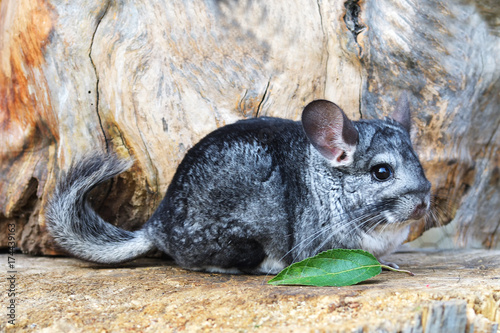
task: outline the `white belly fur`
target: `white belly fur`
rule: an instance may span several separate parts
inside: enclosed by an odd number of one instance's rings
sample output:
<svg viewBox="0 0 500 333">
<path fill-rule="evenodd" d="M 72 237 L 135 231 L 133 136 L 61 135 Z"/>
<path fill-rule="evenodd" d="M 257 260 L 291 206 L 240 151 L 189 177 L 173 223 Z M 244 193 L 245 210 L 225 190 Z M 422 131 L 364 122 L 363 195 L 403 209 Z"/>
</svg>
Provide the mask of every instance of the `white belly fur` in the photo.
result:
<svg viewBox="0 0 500 333">
<path fill-rule="evenodd" d="M 410 225 L 403 226 L 405 227 L 395 229 L 391 228 L 385 228 L 382 232 L 376 231 L 370 234 L 363 234 L 361 241 L 362 249 L 371 253 L 378 258 L 391 253 L 395 251 L 406 239 L 408 235 L 410 230 Z"/>
</svg>

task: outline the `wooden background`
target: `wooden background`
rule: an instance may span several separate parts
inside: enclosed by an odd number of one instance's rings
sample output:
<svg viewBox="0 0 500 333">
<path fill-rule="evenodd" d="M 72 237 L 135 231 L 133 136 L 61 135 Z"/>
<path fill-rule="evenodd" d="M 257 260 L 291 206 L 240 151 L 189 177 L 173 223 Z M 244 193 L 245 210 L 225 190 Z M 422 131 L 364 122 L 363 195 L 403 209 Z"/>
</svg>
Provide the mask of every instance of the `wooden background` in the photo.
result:
<svg viewBox="0 0 500 333">
<path fill-rule="evenodd" d="M 130 229 L 139 227 L 157 207 L 178 164 L 188 149 L 211 130 L 240 119 L 264 115 L 298 119 L 303 107 L 313 99 L 324 98 L 337 102 L 352 119 L 380 117 L 391 112 L 401 91 L 408 90 L 415 121 L 413 133 L 416 150 L 433 185 L 434 209 L 440 223 L 445 224 L 454 218 L 447 230 L 452 243 L 458 246 L 493 248 L 500 246 L 500 130 L 500 6 L 496 0 L 411 0 L 321 1 L 304 0 L 278 1 L 251 0 L 159 1 L 112 1 L 0 0 L 0 246 L 7 246 L 7 223 L 16 223 L 17 241 L 23 251 L 35 254 L 53 254 L 54 250 L 44 227 L 43 209 L 59 174 L 72 160 L 88 150 L 116 151 L 123 156 L 133 155 L 136 161 L 133 169 L 95 191 L 95 206 L 108 221 Z M 412 239 L 420 235 L 427 226 L 422 222 L 412 233 Z"/>
</svg>

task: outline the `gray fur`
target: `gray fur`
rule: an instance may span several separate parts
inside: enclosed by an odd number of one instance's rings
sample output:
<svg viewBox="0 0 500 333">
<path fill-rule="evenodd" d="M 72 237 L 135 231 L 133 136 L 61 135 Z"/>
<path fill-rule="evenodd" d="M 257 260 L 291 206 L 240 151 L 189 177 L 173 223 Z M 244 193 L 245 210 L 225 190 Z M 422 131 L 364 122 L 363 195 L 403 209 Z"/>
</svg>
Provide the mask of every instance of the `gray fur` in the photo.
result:
<svg viewBox="0 0 500 333">
<path fill-rule="evenodd" d="M 145 231 L 130 232 L 116 227 L 102 220 L 90 206 L 86 198 L 87 194 L 97 185 L 125 171 L 132 165 L 132 161 L 120 160 L 113 154 L 105 156 L 94 153 L 86 155 L 86 157 L 71 166 L 69 171 L 58 183 L 46 211 L 47 226 L 49 231 L 59 246 L 75 256 L 85 260 L 104 264 L 124 262 L 144 255 L 154 248 L 152 241 L 146 237 Z"/>
<path fill-rule="evenodd" d="M 241 121 L 214 131 L 189 150 L 179 166 L 161 204 L 140 231 L 127 232 L 102 221 L 88 205 L 85 196 L 95 185 L 124 171 L 131 163 L 118 160 L 113 154 L 106 157 L 91 155 L 76 163 L 60 183 L 47 208 L 48 226 L 57 243 L 72 254 L 83 259 L 103 263 L 117 263 L 133 259 L 157 248 L 171 256 L 182 267 L 195 270 L 224 272 L 275 273 L 287 265 L 331 248 L 362 248 L 379 257 L 391 252 L 405 240 L 412 220 L 422 217 L 429 208 L 430 186 L 411 144 L 407 128 L 409 118 L 407 101 L 401 106 L 399 117 L 407 122 L 403 125 L 392 119 L 351 122 L 339 108 L 329 101 L 312 102 L 303 113 L 309 112 L 307 124 L 274 118 L 261 118 Z M 373 174 L 379 165 L 391 165 L 393 176 L 381 182 Z"/>
</svg>

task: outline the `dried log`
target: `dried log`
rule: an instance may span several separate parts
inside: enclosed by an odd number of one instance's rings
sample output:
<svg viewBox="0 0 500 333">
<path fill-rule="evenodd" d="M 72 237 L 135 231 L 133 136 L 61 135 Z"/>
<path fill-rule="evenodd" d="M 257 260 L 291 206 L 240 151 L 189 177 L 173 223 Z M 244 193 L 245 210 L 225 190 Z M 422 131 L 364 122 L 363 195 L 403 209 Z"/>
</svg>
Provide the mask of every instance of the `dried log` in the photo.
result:
<svg viewBox="0 0 500 333">
<path fill-rule="evenodd" d="M 22 305 L 18 309 L 16 327 L 35 328 L 39 331 L 59 332 L 104 331 L 184 331 L 188 332 L 209 331 L 308 332 L 313 331 L 339 333 L 344 332 L 430 333 L 439 332 L 468 333 L 497 333 L 500 322 L 500 291 L 498 281 L 500 273 L 500 250 L 453 250 L 398 253 L 389 259 L 397 263 L 402 263 L 416 275 L 412 277 L 391 272 L 384 272 L 376 277 L 357 285 L 338 288 L 324 288 L 289 286 L 271 286 L 266 284 L 268 276 L 207 274 L 185 270 L 168 261 L 144 258 L 125 264 L 119 269 L 102 269 L 97 265 L 70 258 L 35 258 L 18 254 L 16 260 L 22 264 L 22 273 L 19 277 L 23 284 Z M 0 329 L 10 328 L 5 320 L 0 323 Z M 7 293 L 3 293 L 1 301 L 7 305 Z M 7 255 L 0 255 L 0 261 L 7 262 Z"/>
<path fill-rule="evenodd" d="M 435 203 L 440 223 L 448 223 L 453 217 L 454 236 L 464 245 L 481 245 L 487 248 L 499 246 L 500 171 L 499 145 L 500 64 L 497 59 L 500 49 L 500 8 L 490 0 L 475 1 L 429 0 L 419 2 L 382 0 L 331 2 L 300 0 L 283 2 L 210 0 L 202 2 L 160 1 L 139 4 L 126 2 L 89 0 L 70 3 L 46 0 L 3 0 L 0 4 L 0 128 L 2 147 L 0 151 L 0 228 L 4 229 L 9 221 L 17 221 L 19 246 L 31 253 L 54 253 L 44 229 L 43 208 L 57 178 L 72 160 L 88 150 L 116 151 L 123 156 L 134 156 L 136 163 L 131 170 L 95 192 L 95 201 L 99 212 L 109 221 L 130 229 L 139 227 L 151 214 L 159 203 L 177 166 L 187 149 L 211 130 L 238 119 L 266 115 L 297 119 L 304 105 L 316 98 L 333 99 L 354 119 L 378 117 L 388 114 L 401 90 L 408 90 L 415 115 L 414 137 L 416 146 L 436 195 Z M 413 231 L 411 238 L 418 237 L 428 226 L 423 223 Z M 0 238 L 0 244 L 5 246 L 6 238 Z"/>
</svg>

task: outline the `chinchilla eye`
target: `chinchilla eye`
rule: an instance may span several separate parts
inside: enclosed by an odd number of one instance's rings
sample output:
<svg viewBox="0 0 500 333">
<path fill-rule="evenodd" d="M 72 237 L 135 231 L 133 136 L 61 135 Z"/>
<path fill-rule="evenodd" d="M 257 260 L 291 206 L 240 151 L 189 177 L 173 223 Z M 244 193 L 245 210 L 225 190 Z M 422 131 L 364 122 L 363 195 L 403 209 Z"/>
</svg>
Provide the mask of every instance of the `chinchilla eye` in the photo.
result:
<svg viewBox="0 0 500 333">
<path fill-rule="evenodd" d="M 384 163 L 382 164 L 378 164 L 372 167 L 370 171 L 373 177 L 378 181 L 385 181 L 391 178 L 393 174 L 393 172 L 392 167 L 388 164 Z"/>
</svg>

